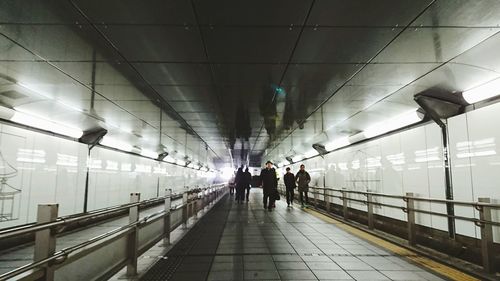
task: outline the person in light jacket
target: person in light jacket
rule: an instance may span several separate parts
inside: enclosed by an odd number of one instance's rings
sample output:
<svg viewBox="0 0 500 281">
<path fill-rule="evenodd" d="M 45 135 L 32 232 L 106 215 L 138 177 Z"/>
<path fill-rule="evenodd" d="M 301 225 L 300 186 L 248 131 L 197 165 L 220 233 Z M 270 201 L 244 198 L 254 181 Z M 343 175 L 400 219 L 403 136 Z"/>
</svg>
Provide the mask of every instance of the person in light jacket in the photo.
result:
<svg viewBox="0 0 500 281">
<path fill-rule="evenodd" d="M 307 206 L 308 202 L 308 192 L 309 184 L 311 180 L 309 173 L 305 171 L 305 165 L 301 164 L 303 165 L 300 165 L 300 169 L 297 173 L 295 177 L 295 180 L 298 186 L 298 190 L 302 207 L 306 204 Z M 304 200 L 304 196 L 305 198 L 305 203 Z"/>
</svg>

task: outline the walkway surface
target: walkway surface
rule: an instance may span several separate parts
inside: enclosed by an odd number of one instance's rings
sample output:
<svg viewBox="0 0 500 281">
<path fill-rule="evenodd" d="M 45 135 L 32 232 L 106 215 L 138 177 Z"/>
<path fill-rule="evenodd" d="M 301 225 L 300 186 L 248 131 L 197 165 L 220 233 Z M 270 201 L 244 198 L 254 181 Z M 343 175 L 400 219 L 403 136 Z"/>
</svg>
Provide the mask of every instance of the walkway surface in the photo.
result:
<svg viewBox="0 0 500 281">
<path fill-rule="evenodd" d="M 183 239 L 178 243 L 143 276 L 140 280 L 444 280 L 398 256 L 359 238 L 340 228 L 302 210 L 297 205 L 289 209 L 283 201 L 278 201 L 275 210 L 271 212 L 264 210 L 261 201 L 261 191 L 253 188 L 250 203 L 239 205 L 227 196 L 195 225 Z"/>
</svg>

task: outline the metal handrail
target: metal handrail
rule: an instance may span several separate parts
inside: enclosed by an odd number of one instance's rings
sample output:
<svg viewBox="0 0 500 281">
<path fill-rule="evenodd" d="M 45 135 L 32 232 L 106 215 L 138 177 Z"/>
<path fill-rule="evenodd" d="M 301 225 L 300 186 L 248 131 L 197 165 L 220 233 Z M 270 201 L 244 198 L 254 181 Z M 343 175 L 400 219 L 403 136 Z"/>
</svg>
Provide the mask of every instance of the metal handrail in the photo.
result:
<svg viewBox="0 0 500 281">
<path fill-rule="evenodd" d="M 500 209 L 500 204 L 493 203 L 477 202 L 464 201 L 460 201 L 445 199 L 432 198 L 416 197 L 412 197 L 400 195 L 396 195 L 380 193 L 370 192 L 356 191 L 344 189 L 327 188 L 312 186 L 308 188 L 334 191 L 350 193 L 355 194 L 370 195 L 382 197 L 401 199 L 405 199 L 409 198 L 418 201 L 422 201 L 440 203 L 446 204 L 447 203 L 452 203 L 458 205 L 462 205 L 474 207 L 479 206 L 484 206 L 497 209 Z"/>
<path fill-rule="evenodd" d="M 132 207 L 150 204 L 157 202 L 159 203 L 165 200 L 168 196 L 163 196 L 155 198 L 144 200 L 140 202 L 123 204 L 95 210 L 89 212 L 65 216 L 57 218 L 55 221 L 46 223 L 31 223 L 2 230 L 0 230 L 0 240 L 19 235 L 23 235 L 33 233 L 42 230 L 57 227 L 62 227 L 67 224 L 76 223 L 85 220 L 105 215 L 121 211 L 126 210 Z M 182 193 L 176 193 L 169 196 L 172 199 L 177 199 L 182 198 Z M 204 188 L 200 188 L 200 190 L 206 190 L 212 187 L 206 187 Z"/>
<path fill-rule="evenodd" d="M 500 209 L 500 204 L 480 202 L 474 202 L 458 201 L 443 199 L 429 198 L 395 195 L 379 193 L 347 190 L 323 187 L 310 186 L 309 188 L 316 190 L 321 190 L 334 191 L 342 193 L 359 194 L 367 196 L 369 195 L 381 197 L 399 199 L 403 200 L 403 203 L 409 199 L 416 201 L 421 201 L 444 204 L 449 203 L 476 208 L 487 207 L 495 209 Z M 455 215 L 452 215 L 435 212 L 413 208 L 409 210 L 420 213 L 456 219 L 475 223 L 476 225 L 487 224 L 495 226 L 500 226 L 500 222 L 493 221 Z M 369 202 L 366 200 L 328 194 L 317 192 L 310 192 L 311 194 L 315 194 L 332 198 L 342 199 L 367 205 L 368 204 L 390 208 L 399 209 L 405 212 L 409 212 L 407 208 L 403 206 L 377 202 L 373 201 Z M 281 184 L 279 185 L 283 187 L 285 185 Z"/>
<path fill-rule="evenodd" d="M 109 231 L 89 239 L 79 244 L 65 248 L 44 259 L 21 266 L 13 270 L 0 275 L 0 280 L 5 280 L 19 275 L 30 270 L 35 269 L 51 262 L 58 263 L 63 263 L 71 253 L 119 233 L 120 236 L 125 234 L 132 230 L 133 228 L 144 224 L 155 219 L 161 218 L 170 213 L 181 209 L 190 203 L 186 202 L 170 208 L 170 211 L 162 210 L 156 212 L 148 215 L 136 221 Z M 209 189 L 223 186 L 225 184 L 219 184 L 217 185 L 213 185 L 209 187 L 198 189 L 201 191 L 205 191 Z M 135 203 L 127 204 L 128 208 L 140 205 L 143 201 Z M 48 227 L 53 227 L 60 224 L 48 223 L 42 226 L 52 225 Z M 165 199 L 169 197 L 178 197 L 176 193 L 175 196 L 168 196 L 158 197 Z M 38 231 L 46 228 L 36 229 Z M 35 230 L 36 226 L 31 228 Z M 148 202 L 152 200 L 144 200 Z M 195 198 L 192 201 L 199 199 Z"/>
</svg>

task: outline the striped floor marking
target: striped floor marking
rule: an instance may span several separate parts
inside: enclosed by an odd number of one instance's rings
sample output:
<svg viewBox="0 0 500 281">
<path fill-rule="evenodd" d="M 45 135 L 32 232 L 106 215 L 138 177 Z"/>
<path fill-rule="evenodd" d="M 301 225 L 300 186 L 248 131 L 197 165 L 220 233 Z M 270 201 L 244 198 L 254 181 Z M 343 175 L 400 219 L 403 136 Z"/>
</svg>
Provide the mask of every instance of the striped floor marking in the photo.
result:
<svg viewBox="0 0 500 281">
<path fill-rule="evenodd" d="M 338 227 L 360 238 L 364 239 L 384 248 L 396 254 L 404 257 L 423 267 L 435 272 L 445 277 L 453 280 L 468 281 L 480 281 L 480 280 L 463 272 L 428 258 L 421 256 L 414 252 L 405 248 L 401 247 L 363 231 L 332 218 L 317 212 L 310 209 L 303 209 L 304 211 L 329 223 L 335 224 Z"/>
</svg>

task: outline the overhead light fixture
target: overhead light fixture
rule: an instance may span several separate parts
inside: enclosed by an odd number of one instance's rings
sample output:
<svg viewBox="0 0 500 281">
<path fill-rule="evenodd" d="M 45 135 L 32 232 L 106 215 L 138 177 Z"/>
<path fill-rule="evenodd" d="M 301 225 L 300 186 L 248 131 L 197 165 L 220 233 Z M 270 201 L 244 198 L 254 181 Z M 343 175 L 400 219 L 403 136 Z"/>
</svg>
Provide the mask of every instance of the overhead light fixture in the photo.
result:
<svg viewBox="0 0 500 281">
<path fill-rule="evenodd" d="M 479 86 L 467 91 L 463 92 L 462 95 L 466 102 L 470 104 L 476 103 L 483 100 L 499 95 L 500 95 L 500 78 L 496 79 Z"/>
<path fill-rule="evenodd" d="M 100 144 L 106 146 L 114 148 L 125 151 L 131 151 L 135 148 L 132 145 L 122 141 L 117 140 L 111 137 L 105 136 L 104 136 L 100 142 Z"/>
<path fill-rule="evenodd" d="M 331 151 L 348 145 L 350 144 L 349 138 L 347 137 L 342 137 L 337 139 L 336 139 L 329 143 L 325 144 L 325 148 L 327 151 Z"/>
<path fill-rule="evenodd" d="M 70 126 L 57 122 L 50 120 L 45 119 L 42 117 L 36 115 L 18 111 L 16 110 L 14 114 L 11 119 L 13 122 L 40 129 L 53 132 L 58 134 L 63 135 L 74 138 L 79 138 L 83 135 L 83 131 L 81 129 Z"/>
<path fill-rule="evenodd" d="M 157 160 L 162 161 L 170 154 L 167 152 L 163 152 L 159 154 L 158 155 L 158 156 Z M 167 161 L 166 159 L 165 161 Z"/>
<path fill-rule="evenodd" d="M 370 127 L 363 131 L 363 135 L 367 138 L 371 138 L 406 126 L 422 121 L 422 116 L 415 110 L 413 110 L 396 116 L 390 119 L 376 124 Z"/>
</svg>

